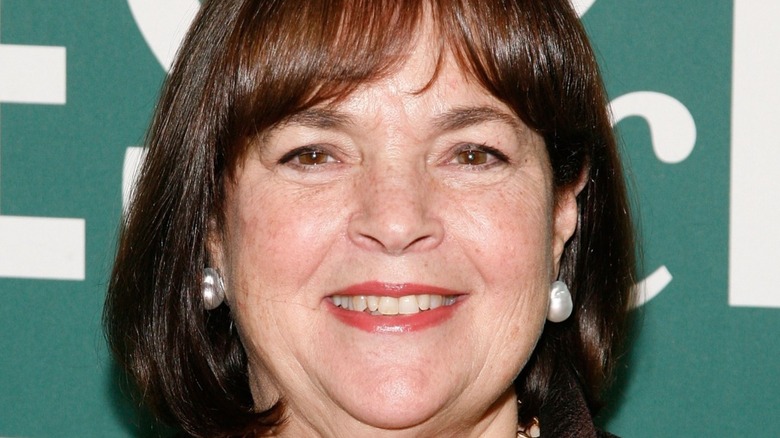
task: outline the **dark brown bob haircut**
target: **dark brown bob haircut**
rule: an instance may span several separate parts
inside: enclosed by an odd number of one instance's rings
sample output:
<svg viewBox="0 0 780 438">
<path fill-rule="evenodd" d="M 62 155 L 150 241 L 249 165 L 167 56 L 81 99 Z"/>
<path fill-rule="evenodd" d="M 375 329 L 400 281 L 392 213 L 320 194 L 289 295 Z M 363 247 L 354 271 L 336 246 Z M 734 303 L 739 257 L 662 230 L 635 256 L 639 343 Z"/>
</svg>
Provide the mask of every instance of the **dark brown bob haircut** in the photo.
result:
<svg viewBox="0 0 780 438">
<path fill-rule="evenodd" d="M 532 358 L 514 384 L 522 402 L 521 421 L 538 414 L 554 395 L 560 372 L 567 372 L 577 378 L 589 407 L 595 413 L 613 368 L 626 323 L 635 276 L 635 250 L 623 178 L 598 67 L 581 23 L 567 0 L 205 0 L 163 90 L 148 137 L 148 152 L 132 203 L 123 224 L 104 313 L 108 340 L 117 360 L 138 386 L 138 394 L 159 418 L 195 437 L 272 435 L 284 420 L 282 403 L 266 411 L 256 411 L 249 388 L 246 356 L 227 306 L 205 311 L 200 290 L 203 268 L 210 265 L 205 243 L 210 226 L 222 227 L 226 188 L 252 140 L 299 111 L 348 96 L 357 86 L 393 74 L 409 55 L 414 35 L 424 23 L 431 21 L 440 45 L 439 57 L 451 56 L 469 77 L 511 108 L 522 121 L 544 138 L 553 170 L 555 191 L 576 183 L 585 171 L 587 183 L 578 197 L 579 225 L 563 254 L 560 276 L 570 287 L 576 307 L 571 318 L 561 324 L 548 323 Z"/>
</svg>

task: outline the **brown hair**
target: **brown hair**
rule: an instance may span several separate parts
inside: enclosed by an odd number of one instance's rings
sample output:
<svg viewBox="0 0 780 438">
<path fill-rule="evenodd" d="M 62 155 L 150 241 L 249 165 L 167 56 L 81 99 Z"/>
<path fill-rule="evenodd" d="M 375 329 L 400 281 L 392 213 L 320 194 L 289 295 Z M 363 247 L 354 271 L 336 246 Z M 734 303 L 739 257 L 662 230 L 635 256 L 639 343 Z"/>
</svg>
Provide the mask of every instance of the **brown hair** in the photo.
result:
<svg viewBox="0 0 780 438">
<path fill-rule="evenodd" d="M 138 384 L 142 398 L 160 418 L 196 436 L 236 436 L 271 433 L 284 416 L 280 406 L 257 413 L 249 390 L 246 357 L 227 306 L 205 312 L 200 292 L 202 269 L 209 264 L 205 241 L 210 223 L 222 224 L 225 185 L 246 150 L 247 139 L 255 137 L 291 115 L 313 105 L 348 95 L 356 86 L 393 72 L 408 54 L 410 37 L 429 13 L 441 42 L 441 53 L 450 52 L 463 69 L 544 138 L 552 165 L 556 190 L 575 183 L 584 170 L 588 180 L 578 199 L 581 220 L 562 257 L 560 277 L 570 286 L 576 307 L 571 319 L 559 324 L 548 324 L 532 358 L 515 383 L 523 402 L 520 414 L 523 421 L 536 414 L 554 389 L 553 373 L 565 366 L 579 379 L 589 406 L 595 411 L 615 361 L 616 350 L 622 338 L 634 282 L 634 242 L 622 176 L 597 65 L 583 29 L 567 0 L 287 0 L 206 0 L 185 41 L 163 91 L 148 137 L 148 153 L 133 201 L 122 230 L 103 317 L 110 345 L 118 361 Z"/>
</svg>

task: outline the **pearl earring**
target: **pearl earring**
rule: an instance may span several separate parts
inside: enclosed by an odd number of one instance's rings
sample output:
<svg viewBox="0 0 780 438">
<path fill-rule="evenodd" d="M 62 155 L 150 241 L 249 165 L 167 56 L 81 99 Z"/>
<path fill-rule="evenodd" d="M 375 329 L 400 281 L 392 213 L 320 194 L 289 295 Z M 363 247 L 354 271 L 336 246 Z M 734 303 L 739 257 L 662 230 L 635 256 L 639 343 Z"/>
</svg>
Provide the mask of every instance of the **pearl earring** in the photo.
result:
<svg viewBox="0 0 780 438">
<path fill-rule="evenodd" d="M 202 286 L 203 305 L 206 310 L 212 310 L 218 307 L 223 303 L 225 296 L 225 289 L 223 279 L 216 269 L 208 267 L 204 269 L 203 275 Z"/>
<path fill-rule="evenodd" d="M 571 294 L 566 284 L 561 281 L 556 281 L 551 284 L 549 307 L 547 319 L 552 322 L 558 323 L 566 320 L 571 314 L 573 310 L 573 304 Z"/>
</svg>

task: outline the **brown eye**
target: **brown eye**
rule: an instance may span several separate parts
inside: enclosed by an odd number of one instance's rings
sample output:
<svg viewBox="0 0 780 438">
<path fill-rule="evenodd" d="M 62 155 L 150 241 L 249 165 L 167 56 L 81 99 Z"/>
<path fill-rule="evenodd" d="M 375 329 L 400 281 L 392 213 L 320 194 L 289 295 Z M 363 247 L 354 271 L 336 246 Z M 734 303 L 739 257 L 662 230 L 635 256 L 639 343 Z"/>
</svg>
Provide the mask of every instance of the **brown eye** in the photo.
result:
<svg viewBox="0 0 780 438">
<path fill-rule="evenodd" d="M 303 165 L 319 165 L 327 163 L 329 158 L 329 155 L 320 151 L 307 151 L 301 153 L 297 156 L 298 164 Z"/>
<path fill-rule="evenodd" d="M 307 146 L 292 150 L 283 156 L 279 161 L 280 164 L 284 164 L 306 168 L 311 168 L 317 166 L 338 162 L 331 154 L 320 149 Z"/>
<path fill-rule="evenodd" d="M 477 149 L 469 149 L 458 152 L 457 159 L 458 164 L 465 165 L 482 165 L 487 163 L 489 158 L 488 152 Z"/>
</svg>

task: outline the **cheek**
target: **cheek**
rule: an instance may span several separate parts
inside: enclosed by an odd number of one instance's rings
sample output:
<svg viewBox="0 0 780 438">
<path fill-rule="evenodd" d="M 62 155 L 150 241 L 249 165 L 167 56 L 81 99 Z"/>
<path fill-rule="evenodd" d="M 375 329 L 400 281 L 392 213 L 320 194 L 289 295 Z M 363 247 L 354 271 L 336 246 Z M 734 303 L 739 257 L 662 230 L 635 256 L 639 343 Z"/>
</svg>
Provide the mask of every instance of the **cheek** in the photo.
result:
<svg viewBox="0 0 780 438">
<path fill-rule="evenodd" d="M 282 192 L 269 189 L 258 193 L 236 193 L 228 223 L 230 231 L 229 263 L 233 268 L 233 278 L 252 282 L 241 285 L 243 290 L 271 290 L 273 294 L 287 293 L 302 286 L 306 279 L 313 275 L 338 232 L 340 222 L 338 205 L 332 193 L 308 194 L 305 199 L 293 192 Z M 268 288 L 258 288 L 259 285 L 268 285 Z"/>
<path fill-rule="evenodd" d="M 543 185 L 520 184 L 513 186 L 506 185 L 499 190 L 482 193 L 460 203 L 452 203 L 460 207 L 451 211 L 452 222 L 460 224 L 455 231 L 470 265 L 476 269 L 475 275 L 482 279 L 485 293 L 480 297 L 490 305 L 481 308 L 482 320 L 491 321 L 492 336 L 514 346 L 524 343 L 523 351 L 530 351 L 540 334 L 546 317 L 547 293 L 552 275 L 552 203 Z"/>
<path fill-rule="evenodd" d="M 304 284 L 309 280 L 326 253 L 334 232 L 335 212 L 330 203 L 312 203 L 297 199 L 294 193 L 281 194 L 279 190 L 265 189 L 261 190 L 236 190 L 229 201 L 226 222 L 228 230 L 225 251 L 225 258 L 231 292 L 231 305 L 243 342 L 252 361 L 257 364 L 274 364 L 274 358 L 289 355 L 283 347 L 295 344 L 284 340 L 298 335 L 312 319 L 312 302 L 302 293 Z M 278 370 L 269 374 L 278 375 Z M 268 374 L 258 371 L 259 375 Z"/>
<path fill-rule="evenodd" d="M 476 193 L 465 199 L 453 200 L 449 204 L 453 206 L 448 221 L 453 225 L 451 229 L 476 258 L 475 264 L 483 268 L 482 274 L 489 278 L 500 276 L 508 280 L 547 273 L 551 267 L 552 257 L 552 203 L 544 188 L 533 185 L 526 187 L 508 185 L 499 190 Z"/>
<path fill-rule="evenodd" d="M 496 209 L 506 215 L 502 230 L 509 240 L 516 242 L 518 247 L 517 251 L 525 258 L 536 258 L 544 262 L 538 267 L 548 269 L 551 261 L 552 243 L 552 197 L 544 184 L 540 187 L 533 185 L 527 190 L 517 189 L 512 192 L 503 194 L 501 201 L 501 206 Z"/>
</svg>

